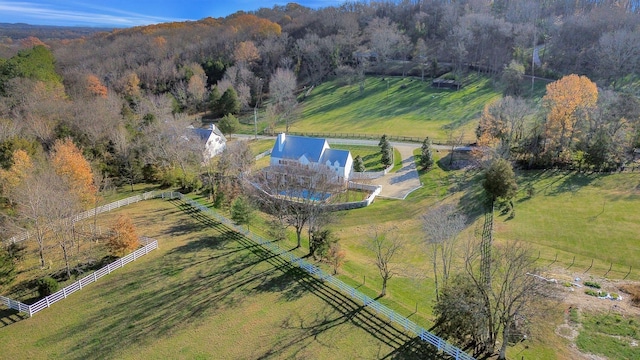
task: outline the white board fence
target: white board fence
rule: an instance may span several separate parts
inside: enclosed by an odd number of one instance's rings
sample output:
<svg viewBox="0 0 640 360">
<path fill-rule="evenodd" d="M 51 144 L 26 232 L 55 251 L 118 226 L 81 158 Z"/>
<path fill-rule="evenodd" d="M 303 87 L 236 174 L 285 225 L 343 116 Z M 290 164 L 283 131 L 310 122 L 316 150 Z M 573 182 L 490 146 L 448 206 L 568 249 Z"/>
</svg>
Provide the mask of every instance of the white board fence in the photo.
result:
<svg viewBox="0 0 640 360">
<path fill-rule="evenodd" d="M 363 305 L 371 308 L 379 314 L 383 315 L 393 322 L 416 335 L 422 340 L 434 346 L 439 350 L 451 356 L 457 360 L 475 360 L 472 356 L 441 338 L 418 325 L 409 319 L 399 314 L 329 274 L 312 264 L 269 241 L 236 225 L 230 220 L 177 192 L 167 192 L 159 193 L 153 191 L 128 198 L 87 211 L 76 216 L 75 221 L 85 219 L 91 216 L 144 200 L 156 198 L 169 199 L 180 199 L 197 209 L 215 218 L 222 223 L 243 234 L 248 238 L 266 248 L 270 251 L 286 259 L 320 280 L 328 282 L 353 298 L 359 300 Z M 52 303 L 65 298 L 71 293 L 77 291 L 86 285 L 109 273 L 113 270 L 123 266 L 121 261 L 118 267 L 116 263 L 150 246 L 143 255 L 157 248 L 157 240 L 151 243 L 124 258 L 119 259 L 94 273 L 32 305 L 28 305 L 0 296 L 0 302 L 13 309 L 27 313 L 31 316 L 42 309 L 49 307 Z M 21 240 L 9 239 L 10 243 L 25 240 L 28 236 Z M 136 259 L 127 259 L 125 264 Z M 94 274 L 98 274 L 95 279 L 91 280 Z M 135 258 L 142 256 L 138 253 Z"/>
<path fill-rule="evenodd" d="M 10 308 L 28 314 L 30 318 L 36 313 L 45 309 L 57 302 L 66 298 L 71 294 L 82 289 L 88 285 L 109 274 L 113 271 L 124 266 L 129 263 L 134 261 L 139 258 L 158 248 L 157 240 L 142 237 L 141 241 L 146 242 L 145 246 L 111 263 L 89 275 L 38 301 L 32 305 L 28 305 L 11 299 L 6 297 L 0 296 L 0 302 Z"/>
<path fill-rule="evenodd" d="M 203 212 L 235 230 L 235 231 L 244 235 L 249 239 L 267 249 L 274 254 L 283 258 L 296 265 L 311 275 L 334 286 L 366 306 L 371 308 L 378 314 L 387 318 L 392 322 L 402 327 L 406 330 L 414 334 L 424 341 L 428 343 L 457 360 L 475 360 L 472 356 L 441 338 L 418 325 L 414 322 L 357 290 L 312 264 L 284 249 L 283 249 L 273 242 L 265 239 L 241 227 L 236 225 L 230 220 L 213 211 L 207 207 L 177 192 L 162 193 L 156 196 L 165 199 L 180 199 L 195 208 Z"/>
</svg>

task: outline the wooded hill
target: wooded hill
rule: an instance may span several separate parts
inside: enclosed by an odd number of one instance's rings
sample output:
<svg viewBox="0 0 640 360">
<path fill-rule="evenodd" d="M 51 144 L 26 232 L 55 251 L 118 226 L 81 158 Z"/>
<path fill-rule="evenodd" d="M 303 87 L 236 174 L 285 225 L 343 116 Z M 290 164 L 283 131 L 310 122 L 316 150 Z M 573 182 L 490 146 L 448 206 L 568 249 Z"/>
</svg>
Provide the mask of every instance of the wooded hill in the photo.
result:
<svg viewBox="0 0 640 360">
<path fill-rule="evenodd" d="M 193 114 L 217 117 L 249 110 L 257 106 L 266 109 L 263 117 L 271 128 L 301 118 L 295 106 L 295 90 L 316 85 L 334 76 L 360 81 L 366 73 L 394 68 L 399 63 L 420 76 L 435 76 L 450 70 L 449 77 L 460 79 L 471 70 L 487 76 L 508 96 L 528 95 L 522 85 L 523 75 L 534 74 L 556 79 L 572 73 L 584 74 L 600 88 L 626 92 L 625 99 L 612 101 L 609 110 L 621 103 L 630 104 L 631 110 L 621 115 L 628 119 L 637 105 L 640 40 L 640 18 L 636 1 L 425 1 L 348 2 L 343 5 L 313 10 L 293 3 L 248 13 L 239 12 L 225 18 L 169 23 L 102 32 L 86 38 L 41 41 L 35 37 L 1 45 L 0 74 L 0 159 L 4 168 L 10 167 L 13 150 L 23 148 L 33 156 L 46 153 L 57 139 L 71 137 L 100 172 L 117 183 L 164 179 L 167 184 L 177 184 L 175 169 L 181 168 L 184 186 L 189 163 L 196 169 L 200 160 L 167 150 L 172 143 L 171 131 L 186 128 L 193 120 Z M 574 144 L 566 135 L 557 143 L 563 146 Z M 549 154 L 567 160 L 560 148 Z M 535 45 L 539 64 L 532 60 Z M 625 151 L 636 144 L 631 140 Z"/>
</svg>

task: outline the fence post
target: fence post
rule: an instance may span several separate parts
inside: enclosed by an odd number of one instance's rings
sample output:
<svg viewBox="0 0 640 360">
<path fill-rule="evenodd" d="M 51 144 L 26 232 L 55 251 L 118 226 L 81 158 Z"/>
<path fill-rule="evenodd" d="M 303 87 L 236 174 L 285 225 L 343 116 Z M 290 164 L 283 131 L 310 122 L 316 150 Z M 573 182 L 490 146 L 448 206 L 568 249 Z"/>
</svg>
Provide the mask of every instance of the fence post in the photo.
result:
<svg viewBox="0 0 640 360">
<path fill-rule="evenodd" d="M 586 273 L 591 269 L 593 265 L 594 260 L 592 257 L 592 260 L 591 265 L 583 272 Z"/>
<path fill-rule="evenodd" d="M 79 285 L 79 289 L 82 290 L 82 286 L 81 281 L 77 281 L 78 285 Z"/>
<path fill-rule="evenodd" d="M 50 307 L 49 297 L 48 296 L 46 297 L 45 298 L 47 306 L 47 308 Z"/>
<path fill-rule="evenodd" d="M 612 261 L 610 264 L 610 268 L 608 270 L 604 275 L 603 277 L 606 277 L 611 270 L 612 268 Z"/>
<path fill-rule="evenodd" d="M 63 290 L 63 293 L 65 299 L 67 297 L 66 292 L 66 288 L 61 289 Z"/>
</svg>

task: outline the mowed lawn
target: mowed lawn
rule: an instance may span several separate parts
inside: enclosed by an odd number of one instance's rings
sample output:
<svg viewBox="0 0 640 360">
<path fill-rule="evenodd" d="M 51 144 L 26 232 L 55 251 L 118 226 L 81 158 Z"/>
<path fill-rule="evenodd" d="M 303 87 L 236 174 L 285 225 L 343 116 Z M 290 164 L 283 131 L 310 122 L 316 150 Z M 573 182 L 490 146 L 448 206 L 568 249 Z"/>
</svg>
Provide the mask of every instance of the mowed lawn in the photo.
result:
<svg viewBox="0 0 640 360">
<path fill-rule="evenodd" d="M 473 141 L 476 122 L 487 103 L 500 98 L 500 93 L 493 88 L 491 81 L 487 78 L 472 74 L 465 79 L 466 86 L 459 91 L 431 88 L 430 82 L 412 78 L 388 77 L 367 77 L 364 90 L 361 95 L 358 84 L 341 85 L 337 80 L 326 82 L 316 87 L 300 104 L 303 108 L 303 118 L 291 126 L 291 132 L 318 132 L 372 134 L 392 134 L 398 136 L 424 137 L 428 136 L 437 141 L 446 141 L 452 131 L 457 135 L 464 132 L 465 140 Z"/>
<path fill-rule="evenodd" d="M 134 218 L 140 233 L 158 239 L 160 248 L 37 314 L 32 318 L 10 323 L 18 317 L 9 311 L 0 311 L 4 325 L 0 329 L 0 346 L 3 359 L 77 359 L 100 358 L 137 359 L 267 359 L 294 358 L 371 359 L 397 355 L 401 357 L 424 356 L 418 342 L 390 326 L 345 296 L 259 248 L 225 227 L 176 202 L 153 200 L 129 206 L 106 216 L 111 217 L 123 212 Z"/>
<path fill-rule="evenodd" d="M 590 273 L 602 276 L 612 266 L 609 277 L 620 278 L 625 276 L 631 267 L 629 278 L 640 279 L 640 173 L 626 173 L 606 175 L 596 174 L 589 175 L 574 173 L 548 171 L 536 172 L 523 173 L 519 178 L 520 191 L 515 205 L 516 217 L 508 221 L 504 216 L 496 218 L 495 236 L 499 239 L 518 239 L 533 244 L 541 253 L 542 262 L 549 263 L 556 259 L 567 268 L 572 262 L 575 255 L 574 271 L 586 270 L 594 259 Z M 534 194 L 530 199 L 526 192 L 528 186 L 533 186 Z"/>
</svg>

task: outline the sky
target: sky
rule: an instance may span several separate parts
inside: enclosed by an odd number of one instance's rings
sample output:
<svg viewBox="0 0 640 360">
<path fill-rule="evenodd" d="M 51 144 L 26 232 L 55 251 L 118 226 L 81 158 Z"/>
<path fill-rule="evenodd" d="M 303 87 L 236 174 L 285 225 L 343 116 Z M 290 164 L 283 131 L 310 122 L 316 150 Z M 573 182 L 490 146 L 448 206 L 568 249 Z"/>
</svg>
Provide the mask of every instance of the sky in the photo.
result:
<svg viewBox="0 0 640 360">
<path fill-rule="evenodd" d="M 296 2 L 304 6 L 315 8 L 340 5 L 345 0 L 286 0 L 282 1 L 272 0 L 87 0 L 83 1 L 67 0 L 7 1 L 0 0 L 0 23 L 25 23 L 35 25 L 81 26 L 102 27 L 128 27 L 174 21 L 197 20 L 208 17 L 224 17 L 240 10 L 249 11 L 256 10 L 262 7 L 270 8 L 276 5 L 285 5 L 290 2 Z"/>
</svg>

